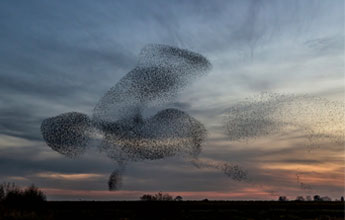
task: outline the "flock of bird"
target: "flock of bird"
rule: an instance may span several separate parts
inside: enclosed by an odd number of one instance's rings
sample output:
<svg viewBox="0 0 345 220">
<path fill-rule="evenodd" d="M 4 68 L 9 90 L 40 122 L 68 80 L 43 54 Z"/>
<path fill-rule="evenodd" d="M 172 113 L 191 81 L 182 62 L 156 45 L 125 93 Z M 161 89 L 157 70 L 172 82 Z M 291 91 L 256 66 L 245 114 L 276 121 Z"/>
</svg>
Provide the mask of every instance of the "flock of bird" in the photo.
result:
<svg viewBox="0 0 345 220">
<path fill-rule="evenodd" d="M 163 105 L 173 100 L 181 90 L 200 77 L 210 72 L 211 64 L 204 56 L 191 51 L 165 45 L 151 44 L 144 47 L 140 52 L 137 65 L 118 82 L 102 97 L 94 108 L 91 116 L 77 112 L 64 113 L 44 120 L 41 125 L 41 133 L 48 146 L 54 150 L 70 158 L 75 158 L 81 155 L 89 147 L 97 142 L 97 147 L 116 163 L 116 168 L 109 177 L 108 184 L 109 190 L 118 190 L 121 186 L 121 180 L 126 164 L 131 161 L 148 160 L 155 160 L 175 156 L 188 157 L 197 168 L 204 167 L 218 169 L 233 180 L 240 181 L 247 180 L 247 172 L 237 165 L 222 162 L 198 159 L 203 141 L 207 138 L 207 131 L 203 124 L 185 112 L 178 109 L 170 108 L 155 112 L 149 117 L 143 113 L 152 106 Z M 326 138 L 339 144 L 344 144 L 344 104 L 309 96 L 285 95 L 270 93 L 265 93 L 233 105 L 228 109 L 225 123 L 229 141 L 238 141 L 254 139 L 261 136 L 266 136 L 283 130 L 289 127 L 299 127 L 306 131 L 306 136 L 311 145 Z M 99 142 L 91 141 L 97 139 Z"/>
</svg>

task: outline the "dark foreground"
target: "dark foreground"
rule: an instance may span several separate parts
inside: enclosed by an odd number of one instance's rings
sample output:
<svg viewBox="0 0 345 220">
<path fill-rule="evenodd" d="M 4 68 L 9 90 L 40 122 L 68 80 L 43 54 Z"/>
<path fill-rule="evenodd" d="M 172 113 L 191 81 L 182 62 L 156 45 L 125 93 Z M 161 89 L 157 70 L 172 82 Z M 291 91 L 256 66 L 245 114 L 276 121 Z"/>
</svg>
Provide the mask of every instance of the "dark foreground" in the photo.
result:
<svg viewBox="0 0 345 220">
<path fill-rule="evenodd" d="M 78 202 L 45 202 L 38 204 L 10 204 L 6 205 L 0 203 L 0 219 L 79 219 L 83 220 L 88 219 L 119 219 L 123 220 L 142 219 L 219 219 L 287 219 L 291 220 L 298 219 L 329 219 L 344 220 L 344 203 L 338 202 L 300 202 L 292 201 L 288 202 L 266 201 L 187 201 L 179 202 L 175 201 L 169 202 L 149 202 L 145 201 L 111 202 L 88 202 L 80 201 Z"/>
</svg>

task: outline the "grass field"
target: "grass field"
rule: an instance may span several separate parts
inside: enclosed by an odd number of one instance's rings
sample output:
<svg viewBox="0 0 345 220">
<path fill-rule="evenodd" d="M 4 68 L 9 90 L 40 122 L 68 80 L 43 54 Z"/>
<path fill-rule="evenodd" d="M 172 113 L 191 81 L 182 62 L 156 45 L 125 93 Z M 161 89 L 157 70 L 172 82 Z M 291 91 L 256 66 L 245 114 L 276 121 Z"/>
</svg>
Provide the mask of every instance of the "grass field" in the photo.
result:
<svg viewBox="0 0 345 220">
<path fill-rule="evenodd" d="M 344 203 L 340 202 L 302 202 L 290 201 L 286 202 L 270 201 L 183 201 L 179 202 L 175 201 L 160 201 L 156 202 L 140 201 L 117 201 L 105 202 L 99 201 L 91 202 L 93 201 L 64 202 L 51 201 L 38 204 L 23 205 L 25 204 L 0 205 L 0 219 L 119 219 L 123 220 L 140 219 L 273 219 L 287 219 L 291 220 L 298 219 L 329 219 L 344 220 Z"/>
</svg>

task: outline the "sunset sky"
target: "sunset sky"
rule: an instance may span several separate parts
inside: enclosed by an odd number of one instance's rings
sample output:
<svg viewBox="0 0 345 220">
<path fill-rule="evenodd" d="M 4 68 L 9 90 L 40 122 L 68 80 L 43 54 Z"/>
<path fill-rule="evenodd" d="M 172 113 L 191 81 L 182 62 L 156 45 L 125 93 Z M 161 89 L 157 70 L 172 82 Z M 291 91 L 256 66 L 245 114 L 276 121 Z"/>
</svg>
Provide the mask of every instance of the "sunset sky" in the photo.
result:
<svg viewBox="0 0 345 220">
<path fill-rule="evenodd" d="M 180 195 L 185 199 L 260 199 L 271 200 L 282 194 L 293 200 L 298 195 L 320 195 L 339 199 L 344 193 L 344 145 L 324 139 L 313 148 L 299 129 L 242 141 L 230 141 L 226 134 L 224 116 L 229 108 L 236 103 L 264 92 L 300 95 L 306 94 L 339 103 L 344 101 L 344 0 L 278 0 L 170 1 L 93 1 L 89 0 L 31 1 L 1 0 L 0 7 L 0 182 L 14 182 L 21 186 L 27 186 L 33 183 L 44 191 L 50 200 L 133 200 L 145 193 L 167 192 L 173 195 Z M 183 90 L 169 106 L 174 106 L 186 112 L 204 124 L 208 132 L 208 137 L 203 146 L 200 158 L 206 161 L 231 162 L 248 171 L 249 181 L 238 182 L 230 179 L 217 170 L 205 168 L 199 169 L 183 158 L 175 157 L 159 160 L 134 162 L 127 165 L 123 178 L 123 186 L 120 191 L 109 192 L 106 184 L 115 164 L 96 148 L 90 148 L 81 158 L 69 159 L 48 147 L 41 136 L 40 127 L 42 120 L 66 112 L 76 111 L 91 115 L 93 108 L 104 93 L 135 66 L 140 49 L 150 43 L 166 44 L 198 52 L 209 59 L 213 67 L 208 74 Z"/>
</svg>

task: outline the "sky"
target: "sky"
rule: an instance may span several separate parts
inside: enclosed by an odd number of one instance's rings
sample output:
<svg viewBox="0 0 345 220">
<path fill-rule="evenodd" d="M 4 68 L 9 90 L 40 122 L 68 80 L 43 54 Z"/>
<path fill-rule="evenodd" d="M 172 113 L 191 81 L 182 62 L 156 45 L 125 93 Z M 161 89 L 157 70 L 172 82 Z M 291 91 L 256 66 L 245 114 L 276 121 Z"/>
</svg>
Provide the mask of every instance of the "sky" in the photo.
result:
<svg viewBox="0 0 345 220">
<path fill-rule="evenodd" d="M 243 141 L 230 140 L 224 128 L 224 116 L 229 108 L 238 102 L 265 92 L 280 94 L 309 95 L 344 104 L 344 0 L 294 0 L 168 1 L 92 1 L 86 0 L 66 1 L 23 1 L 1 0 L 0 7 L 0 182 L 14 182 L 21 186 L 27 186 L 33 183 L 45 192 L 49 200 L 134 200 L 146 193 L 164 192 L 187 199 L 204 199 L 239 200 L 256 199 L 271 200 L 282 194 L 293 200 L 298 195 L 314 195 L 329 196 L 335 199 L 344 194 L 344 146 L 324 139 L 311 151 L 305 137 L 298 130 L 264 136 Z M 75 159 L 67 158 L 47 146 L 40 133 L 41 122 L 46 118 L 66 112 L 76 111 L 91 115 L 93 108 L 103 95 L 136 65 L 139 52 L 147 43 L 165 44 L 198 52 L 208 58 L 212 64 L 212 71 L 183 90 L 170 105 L 175 106 L 202 122 L 208 131 L 208 137 L 203 145 L 200 156 L 203 160 L 228 162 L 238 164 L 248 171 L 251 182 L 239 182 L 228 178 L 218 170 L 196 167 L 183 158 L 176 157 L 159 160 L 132 162 L 126 167 L 121 191 L 108 192 L 106 181 L 115 164 L 95 148 L 90 148 L 82 157 Z"/>
</svg>

